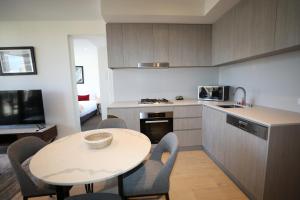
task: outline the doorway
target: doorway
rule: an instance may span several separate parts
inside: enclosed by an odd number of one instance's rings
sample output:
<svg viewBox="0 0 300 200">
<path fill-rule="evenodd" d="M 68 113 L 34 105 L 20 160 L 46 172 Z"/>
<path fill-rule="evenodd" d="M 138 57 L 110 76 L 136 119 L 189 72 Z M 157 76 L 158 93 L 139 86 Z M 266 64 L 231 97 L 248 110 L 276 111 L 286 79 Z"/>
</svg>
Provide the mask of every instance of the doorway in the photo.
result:
<svg viewBox="0 0 300 200">
<path fill-rule="evenodd" d="M 99 62 L 98 47 L 98 43 L 101 39 L 100 36 L 71 36 L 69 41 L 71 42 L 70 46 L 73 53 L 73 71 L 75 71 L 74 77 L 76 86 L 74 86 L 75 94 L 78 96 L 75 100 L 75 106 L 78 106 L 81 131 L 92 130 L 97 128 L 102 119 L 100 87 L 100 71 Z"/>
</svg>

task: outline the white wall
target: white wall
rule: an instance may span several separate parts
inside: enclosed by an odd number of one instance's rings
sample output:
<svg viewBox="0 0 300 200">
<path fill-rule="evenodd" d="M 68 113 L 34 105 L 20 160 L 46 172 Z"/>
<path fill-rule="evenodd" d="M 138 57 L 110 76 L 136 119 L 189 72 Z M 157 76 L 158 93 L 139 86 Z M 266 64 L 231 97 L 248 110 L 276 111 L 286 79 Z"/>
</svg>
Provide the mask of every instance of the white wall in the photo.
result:
<svg viewBox="0 0 300 200">
<path fill-rule="evenodd" d="M 116 101 L 138 100 L 142 98 L 163 98 L 174 99 L 176 95 L 181 95 L 187 98 L 197 98 L 197 86 L 203 84 L 218 84 L 218 69 L 213 67 L 208 68 L 180 68 L 158 69 L 121 69 L 113 71 L 113 76 L 114 96 Z"/>
<path fill-rule="evenodd" d="M 300 51 L 293 52 L 269 57 L 234 65 L 221 67 L 219 71 L 219 84 L 225 84 L 235 86 L 243 86 L 247 91 L 247 99 L 253 100 L 255 104 L 270 107 L 278 108 L 298 112 L 300 112 Z"/>
<path fill-rule="evenodd" d="M 28 76 L 0 76 L 0 90 L 29 89 L 42 89 L 46 119 L 47 124 L 58 124 L 59 137 L 73 133 L 80 130 L 78 111 L 78 105 L 74 105 L 76 97 L 72 83 L 71 72 L 72 67 L 70 62 L 68 40 L 68 35 L 79 35 L 83 34 L 88 35 L 94 34 L 105 35 L 105 22 L 100 21 L 11 21 L 4 21 L 0 22 L 0 46 L 34 46 L 36 58 L 38 74 Z"/>
<path fill-rule="evenodd" d="M 81 95 L 84 95 L 89 94 L 91 99 L 93 99 L 100 98 L 99 73 L 98 54 L 98 50 L 96 46 L 87 39 L 82 39 L 74 38 L 73 41 L 74 50 L 75 64 L 77 66 L 83 66 L 84 76 L 84 83 L 82 84 L 77 84 L 77 93 Z"/>
</svg>

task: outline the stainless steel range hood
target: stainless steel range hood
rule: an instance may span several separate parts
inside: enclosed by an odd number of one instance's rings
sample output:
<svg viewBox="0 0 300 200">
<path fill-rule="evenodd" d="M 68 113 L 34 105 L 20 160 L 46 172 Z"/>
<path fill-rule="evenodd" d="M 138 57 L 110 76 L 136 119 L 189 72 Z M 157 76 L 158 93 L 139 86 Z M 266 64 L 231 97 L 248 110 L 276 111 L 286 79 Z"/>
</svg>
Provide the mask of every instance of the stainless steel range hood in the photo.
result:
<svg viewBox="0 0 300 200">
<path fill-rule="evenodd" d="M 167 62 L 154 62 L 152 63 L 138 63 L 138 68 L 158 68 L 156 69 L 163 68 L 169 68 L 169 63 Z"/>
</svg>

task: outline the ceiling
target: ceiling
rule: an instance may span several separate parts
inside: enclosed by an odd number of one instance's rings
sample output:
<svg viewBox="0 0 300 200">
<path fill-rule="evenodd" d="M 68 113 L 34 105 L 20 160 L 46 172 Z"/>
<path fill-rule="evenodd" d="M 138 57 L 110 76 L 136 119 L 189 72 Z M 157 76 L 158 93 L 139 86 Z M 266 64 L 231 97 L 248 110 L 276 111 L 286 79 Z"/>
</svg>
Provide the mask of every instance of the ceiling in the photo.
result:
<svg viewBox="0 0 300 200">
<path fill-rule="evenodd" d="M 59 20 L 96 20 L 103 19 L 107 22 L 121 22 L 144 23 L 213 23 L 227 11 L 235 5 L 240 0 L 150 0 L 68 0 L 0 0 L 0 21 L 18 20 L 28 21 Z"/>
<path fill-rule="evenodd" d="M 234 6 L 240 0 L 150 0 L 102 0 L 101 4 L 102 16 L 106 22 L 122 22 L 145 23 L 200 23 L 209 24 L 213 23 L 218 19 L 226 12 Z"/>
</svg>

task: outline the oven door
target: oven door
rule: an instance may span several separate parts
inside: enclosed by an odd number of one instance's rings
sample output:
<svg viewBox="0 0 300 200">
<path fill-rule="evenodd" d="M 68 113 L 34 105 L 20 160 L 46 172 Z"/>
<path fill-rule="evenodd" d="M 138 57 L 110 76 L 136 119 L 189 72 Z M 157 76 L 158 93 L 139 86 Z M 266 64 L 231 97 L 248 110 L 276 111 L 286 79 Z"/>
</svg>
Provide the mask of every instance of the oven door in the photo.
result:
<svg viewBox="0 0 300 200">
<path fill-rule="evenodd" d="M 156 118 L 152 119 L 140 119 L 140 128 L 142 133 L 146 135 L 150 139 L 151 143 L 155 144 L 159 142 L 163 136 L 164 136 L 168 133 L 173 131 L 173 118 Z"/>
</svg>

